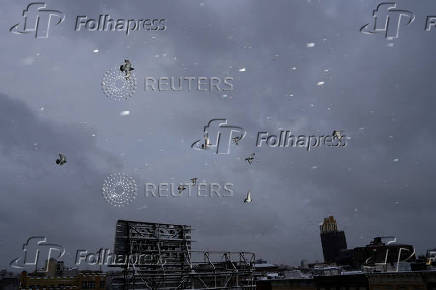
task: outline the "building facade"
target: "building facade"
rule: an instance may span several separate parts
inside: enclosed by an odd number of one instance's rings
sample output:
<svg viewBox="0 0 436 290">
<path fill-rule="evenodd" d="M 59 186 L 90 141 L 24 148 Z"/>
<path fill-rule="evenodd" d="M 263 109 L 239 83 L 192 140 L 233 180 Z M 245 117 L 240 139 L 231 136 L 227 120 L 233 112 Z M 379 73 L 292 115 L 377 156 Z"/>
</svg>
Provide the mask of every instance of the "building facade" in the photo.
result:
<svg viewBox="0 0 436 290">
<path fill-rule="evenodd" d="M 341 251 L 347 249 L 347 245 L 344 231 L 339 231 L 337 225 L 336 221 L 332 215 L 327 218 L 325 218 L 323 222 L 320 226 L 320 233 L 323 252 L 324 260 L 325 263 L 335 263 L 338 256 L 340 255 Z"/>
</svg>

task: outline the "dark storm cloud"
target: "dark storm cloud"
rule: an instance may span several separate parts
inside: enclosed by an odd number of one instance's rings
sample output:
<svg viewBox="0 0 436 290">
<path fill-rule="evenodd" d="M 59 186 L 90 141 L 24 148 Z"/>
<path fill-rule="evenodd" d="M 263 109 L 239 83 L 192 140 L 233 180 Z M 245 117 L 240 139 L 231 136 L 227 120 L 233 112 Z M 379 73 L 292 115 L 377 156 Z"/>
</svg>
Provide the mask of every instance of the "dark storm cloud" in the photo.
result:
<svg viewBox="0 0 436 290">
<path fill-rule="evenodd" d="M 22 102 L 0 93 L 0 124 L 1 133 L 0 145 L 2 165 L 1 172 L 2 180 L 1 184 L 2 200 L 0 207 L 3 218 L 1 220 L 1 230 L 9 237 L 6 243 L 10 250 L 2 253 L 2 260 L 4 264 L 14 257 L 10 256 L 11 252 L 19 253 L 20 245 L 30 235 L 46 235 L 50 238 L 69 244 L 80 244 L 83 239 L 84 233 L 94 230 L 96 224 L 83 227 L 88 219 L 104 222 L 103 218 L 95 210 L 96 205 L 100 205 L 100 196 L 99 192 L 100 182 L 104 177 L 100 168 L 121 168 L 120 162 L 109 154 L 97 148 L 94 140 L 90 138 L 91 132 L 77 126 L 50 122 L 39 117 Z M 67 164 L 61 167 L 55 164 L 58 152 L 64 153 L 67 157 Z M 114 221 L 109 221 L 110 226 Z"/>
</svg>

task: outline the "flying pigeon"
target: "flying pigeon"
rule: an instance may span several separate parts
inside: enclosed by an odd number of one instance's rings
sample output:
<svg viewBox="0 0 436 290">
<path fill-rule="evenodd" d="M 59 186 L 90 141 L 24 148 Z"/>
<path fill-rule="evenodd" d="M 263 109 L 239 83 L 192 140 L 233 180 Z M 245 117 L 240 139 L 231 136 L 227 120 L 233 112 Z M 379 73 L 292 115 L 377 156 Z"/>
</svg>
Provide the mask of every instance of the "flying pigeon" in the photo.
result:
<svg viewBox="0 0 436 290">
<path fill-rule="evenodd" d="M 67 162 L 66 160 L 66 156 L 64 154 L 60 153 L 59 152 L 59 157 L 56 161 L 56 164 L 60 165 L 60 166 L 65 164 Z"/>
</svg>

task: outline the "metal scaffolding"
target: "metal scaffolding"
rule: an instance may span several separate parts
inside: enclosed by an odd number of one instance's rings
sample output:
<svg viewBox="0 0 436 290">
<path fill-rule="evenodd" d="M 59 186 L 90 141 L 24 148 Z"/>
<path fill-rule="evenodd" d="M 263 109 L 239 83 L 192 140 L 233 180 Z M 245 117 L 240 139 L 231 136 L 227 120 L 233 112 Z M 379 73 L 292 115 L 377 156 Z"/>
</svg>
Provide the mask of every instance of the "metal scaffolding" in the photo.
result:
<svg viewBox="0 0 436 290">
<path fill-rule="evenodd" d="M 247 252 L 203 251 L 191 251 L 191 227 L 186 225 L 161 224 L 120 220 L 116 226 L 114 253 L 118 256 L 128 257 L 128 262 L 122 266 L 122 275 L 112 278 L 113 289 L 255 289 L 254 273 L 255 254 Z"/>
</svg>

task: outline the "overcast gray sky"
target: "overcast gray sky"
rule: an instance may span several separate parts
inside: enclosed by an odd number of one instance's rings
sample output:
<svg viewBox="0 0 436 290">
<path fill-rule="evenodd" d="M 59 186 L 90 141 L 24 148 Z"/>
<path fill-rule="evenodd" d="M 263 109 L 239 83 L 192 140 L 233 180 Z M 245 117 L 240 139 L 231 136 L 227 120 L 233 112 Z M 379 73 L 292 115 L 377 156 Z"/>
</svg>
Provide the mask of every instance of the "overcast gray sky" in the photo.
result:
<svg viewBox="0 0 436 290">
<path fill-rule="evenodd" d="M 415 245 L 419 254 L 436 246 L 434 165 L 435 123 L 434 48 L 436 44 L 436 31 L 425 32 L 425 16 L 436 14 L 435 1 L 397 1 L 398 8 L 413 11 L 416 17 L 411 25 L 401 25 L 399 38 L 389 41 L 382 33 L 369 35 L 358 32 L 363 25 L 372 22 L 372 12 L 380 2 L 364 0 L 294 0 L 112 1 L 47 1 L 47 7 L 64 12 L 65 22 L 51 27 L 48 39 L 35 39 L 32 34 L 19 35 L 8 32 L 11 26 L 22 21 L 22 12 L 30 1 L 2 1 L 0 12 L 0 63 L 0 193 L 0 267 L 6 267 L 11 260 L 21 254 L 21 246 L 30 235 L 46 235 L 50 242 L 64 245 L 71 252 L 80 249 L 112 248 L 116 220 L 123 219 L 193 225 L 194 249 L 248 250 L 273 263 L 297 264 L 301 259 L 322 260 L 319 225 L 324 217 L 334 214 L 341 229 L 345 230 L 349 247 L 365 245 L 375 236 L 394 235 L 398 241 Z M 188 182 L 193 176 L 202 181 L 234 184 L 234 197 L 145 198 L 143 189 L 145 182 Z M 291 130 L 294 134 L 325 135 L 340 129 L 349 137 L 346 148 L 319 147 L 309 152 L 301 148 L 256 148 L 256 135 L 260 130 L 278 134 L 280 130 Z M 218 76 L 234 78 L 232 92 L 144 92 L 144 78 L 148 77 Z M 243 127 L 248 135 L 227 156 L 193 150 L 189 146 L 203 135 L 203 127 L 212 118 L 226 118 L 231 125 Z M 157 32 L 136 31 L 127 36 L 121 32 L 77 32 L 73 30 L 76 15 L 97 19 L 99 14 L 110 14 L 113 19 L 165 18 L 167 30 Z M 126 57 L 132 61 L 138 83 L 137 91 L 131 99 L 118 102 L 106 98 L 100 86 L 104 72 L 121 64 Z M 106 176 L 117 171 L 134 177 L 138 185 L 138 196 L 128 207 L 114 208 L 103 199 L 101 189 Z M 68 163 L 60 168 L 54 163 L 59 151 L 67 155 Z M 254 201 L 244 205 L 243 198 L 250 189 Z M 243 159 L 253 152 L 257 154 L 252 166 Z M 119 115 L 129 109 L 130 116 Z"/>
</svg>

